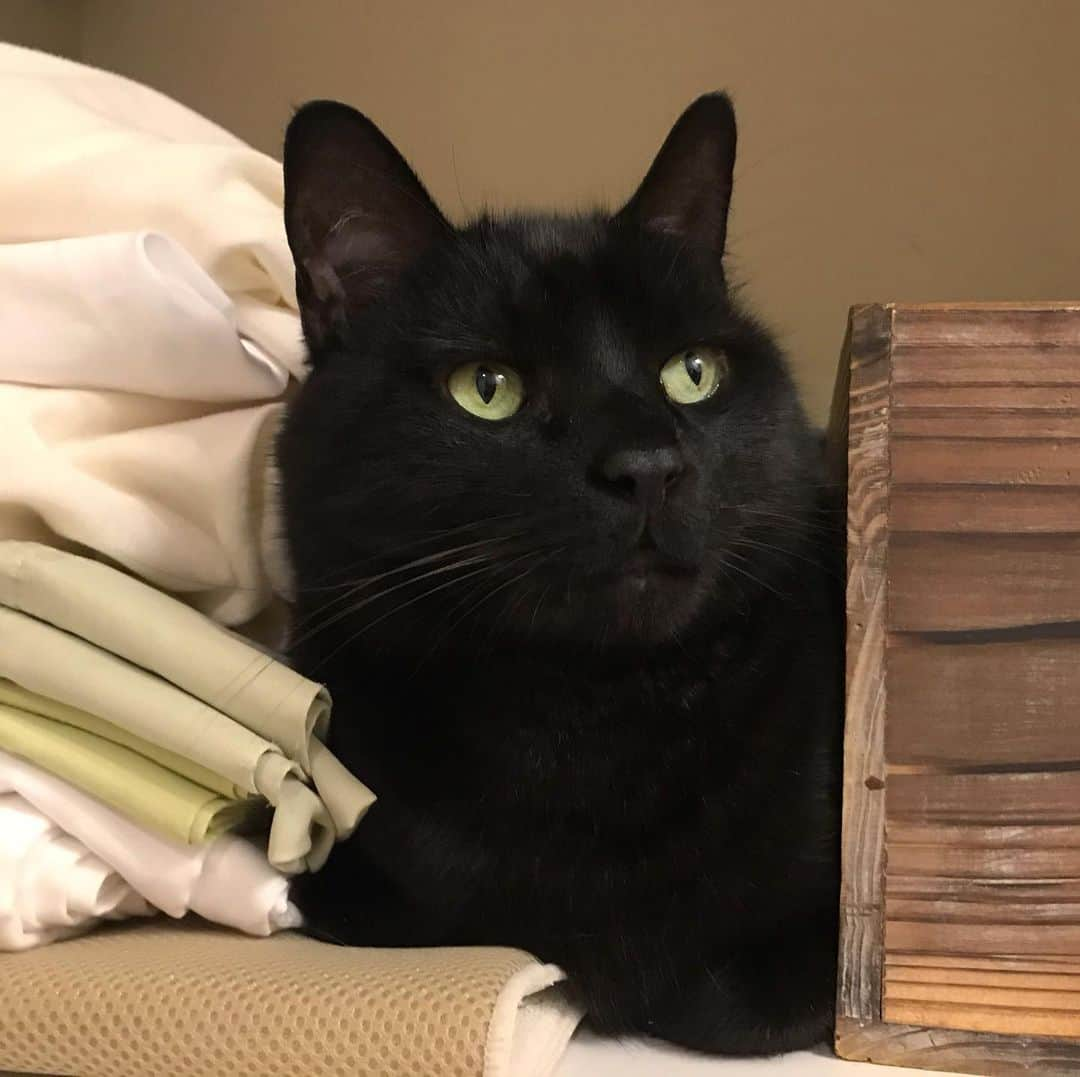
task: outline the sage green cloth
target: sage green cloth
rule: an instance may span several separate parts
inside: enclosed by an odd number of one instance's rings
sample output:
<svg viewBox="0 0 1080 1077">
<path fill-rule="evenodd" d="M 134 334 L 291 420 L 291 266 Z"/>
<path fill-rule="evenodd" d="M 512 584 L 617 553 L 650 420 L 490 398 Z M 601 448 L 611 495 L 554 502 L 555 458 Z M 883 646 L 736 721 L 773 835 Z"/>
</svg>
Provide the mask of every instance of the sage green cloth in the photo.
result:
<svg viewBox="0 0 1080 1077">
<path fill-rule="evenodd" d="M 0 703 L 0 748 L 28 760 L 171 839 L 190 844 L 201 843 L 225 831 L 241 828 L 255 820 L 260 801 L 227 799 L 206 788 L 117 743 L 47 717 Z"/>
<path fill-rule="evenodd" d="M 375 798 L 324 746 L 332 704 L 325 688 L 305 678 L 186 605 L 107 565 L 38 544 L 9 541 L 0 544 L 0 676 L 33 694 L 103 720 L 133 736 L 219 775 L 234 800 L 262 797 L 274 807 L 269 844 L 270 862 L 285 872 L 319 868 L 335 842 L 347 837 Z"/>
<path fill-rule="evenodd" d="M 10 681 L 0 679 L 0 703 L 24 712 L 49 718 L 123 746 L 202 787 L 230 800 L 240 799 L 234 784 L 220 775 L 180 755 L 142 738 L 115 724 L 92 714 L 33 693 Z"/>
</svg>

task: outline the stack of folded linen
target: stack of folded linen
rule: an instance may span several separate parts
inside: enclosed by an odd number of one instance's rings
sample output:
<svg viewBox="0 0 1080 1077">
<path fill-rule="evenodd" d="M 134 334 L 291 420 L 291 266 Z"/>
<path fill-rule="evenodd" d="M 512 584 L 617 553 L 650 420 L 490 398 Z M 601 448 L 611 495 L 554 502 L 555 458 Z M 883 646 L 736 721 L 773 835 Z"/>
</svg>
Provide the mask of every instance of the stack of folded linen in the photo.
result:
<svg viewBox="0 0 1080 1077">
<path fill-rule="evenodd" d="M 0 578 L 0 948 L 20 948 L 66 935 L 97 918 L 161 910 L 176 917 L 188 910 L 259 935 L 295 920 L 286 898 L 286 876 L 322 865 L 334 841 L 349 834 L 373 797 L 324 747 L 330 703 L 327 693 L 222 626 L 279 646 L 290 581 L 275 519 L 272 441 L 286 396 L 307 371 L 282 217 L 280 165 L 177 103 L 120 77 L 0 43 L 0 92 L 19 106 L 0 112 L 4 165 L 0 174 Z"/>
<path fill-rule="evenodd" d="M 175 917 L 190 911 L 258 935 L 298 923 L 287 897 L 287 875 L 322 866 L 334 842 L 350 835 L 374 797 L 324 746 L 331 711 L 328 692 L 193 609 L 116 569 L 44 545 L 0 540 L 0 761 L 0 930 L 0 948 L 21 948 L 64 935 L 99 918 L 147 911 L 139 899 Z M 266 823 L 266 851 L 235 833 L 251 834 Z"/>
</svg>

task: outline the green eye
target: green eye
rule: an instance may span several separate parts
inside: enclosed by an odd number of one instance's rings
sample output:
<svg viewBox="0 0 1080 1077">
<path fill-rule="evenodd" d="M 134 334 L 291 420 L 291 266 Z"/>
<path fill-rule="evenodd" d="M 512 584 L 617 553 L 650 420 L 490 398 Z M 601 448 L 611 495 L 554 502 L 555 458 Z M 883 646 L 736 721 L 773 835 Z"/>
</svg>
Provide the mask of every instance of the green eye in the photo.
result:
<svg viewBox="0 0 1080 1077">
<path fill-rule="evenodd" d="M 702 345 L 683 350 L 666 361 L 660 370 L 660 380 L 666 394 L 673 402 L 684 405 L 700 403 L 713 395 L 730 378 L 730 367 L 726 355 L 720 350 Z"/>
<path fill-rule="evenodd" d="M 448 391 L 459 406 L 477 417 L 494 421 L 507 419 L 518 411 L 524 400 L 524 390 L 520 376 L 511 368 L 501 364 L 488 362 L 470 362 L 457 367 L 450 375 L 447 384 Z"/>
</svg>

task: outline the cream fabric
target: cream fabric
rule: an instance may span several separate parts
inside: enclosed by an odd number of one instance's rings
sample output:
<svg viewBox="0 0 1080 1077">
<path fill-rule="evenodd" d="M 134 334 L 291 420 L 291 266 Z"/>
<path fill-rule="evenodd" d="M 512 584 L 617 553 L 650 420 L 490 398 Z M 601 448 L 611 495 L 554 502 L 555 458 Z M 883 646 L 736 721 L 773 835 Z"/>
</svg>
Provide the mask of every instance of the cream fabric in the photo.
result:
<svg viewBox="0 0 1080 1077">
<path fill-rule="evenodd" d="M 330 700 L 325 688 L 307 679 L 180 602 L 109 566 L 42 545 L 0 540 L 0 676 L 30 692 L 103 719 L 218 774 L 232 783 L 237 797 L 264 797 L 274 808 L 268 855 L 275 867 L 287 872 L 320 867 L 335 841 L 349 836 L 375 797 L 341 765 L 323 744 L 329 723 Z M 70 771 L 63 776 L 89 789 Z"/>
<path fill-rule="evenodd" d="M 38 813 L 87 849 L 134 893 L 169 916 L 179 918 L 192 911 L 211 921 L 262 937 L 279 929 L 299 926 L 300 916 L 288 899 L 288 879 L 269 865 L 262 850 L 246 839 L 225 835 L 200 846 L 187 846 L 161 838 L 51 774 L 23 760 L 0 751 L 0 793 L 17 794 Z"/>
<path fill-rule="evenodd" d="M 234 302 L 186 251 L 170 238 L 146 230 L 136 233 L 118 233 L 0 246 L 0 275 L 6 286 L 0 294 L 0 324 L 17 327 L 19 332 L 0 335 L 0 365 L 8 381 L 43 387 L 116 390 L 175 400 L 227 403 L 276 398 L 285 390 L 290 374 L 286 366 L 239 330 Z"/>
<path fill-rule="evenodd" d="M 66 938 L 91 928 L 104 917 L 117 918 L 151 914 L 151 908 L 109 865 L 88 851 L 84 845 L 67 834 L 48 817 L 8 787 L 0 775 L 0 950 L 22 950 Z"/>
<path fill-rule="evenodd" d="M 0 538 L 28 539 L 101 555 L 188 601 L 224 624 L 241 625 L 264 613 L 288 587 L 273 511 L 268 452 L 289 380 L 303 377 L 303 351 L 293 285 L 293 268 L 282 225 L 280 165 L 172 100 L 120 77 L 11 45 L 0 49 L 0 131 L 0 325 Z"/>
</svg>

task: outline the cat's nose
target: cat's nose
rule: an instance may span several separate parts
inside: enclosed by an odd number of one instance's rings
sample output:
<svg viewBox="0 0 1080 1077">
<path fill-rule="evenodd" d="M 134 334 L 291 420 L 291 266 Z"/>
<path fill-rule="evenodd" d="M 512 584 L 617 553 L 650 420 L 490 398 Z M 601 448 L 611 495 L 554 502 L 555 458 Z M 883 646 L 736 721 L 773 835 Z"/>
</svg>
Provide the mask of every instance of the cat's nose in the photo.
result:
<svg viewBox="0 0 1080 1077">
<path fill-rule="evenodd" d="M 644 448 L 625 448 L 610 453 L 600 461 L 599 472 L 605 486 L 612 492 L 638 502 L 647 509 L 658 507 L 683 475 L 685 468 L 682 456 L 676 448 L 669 446 Z"/>
</svg>

